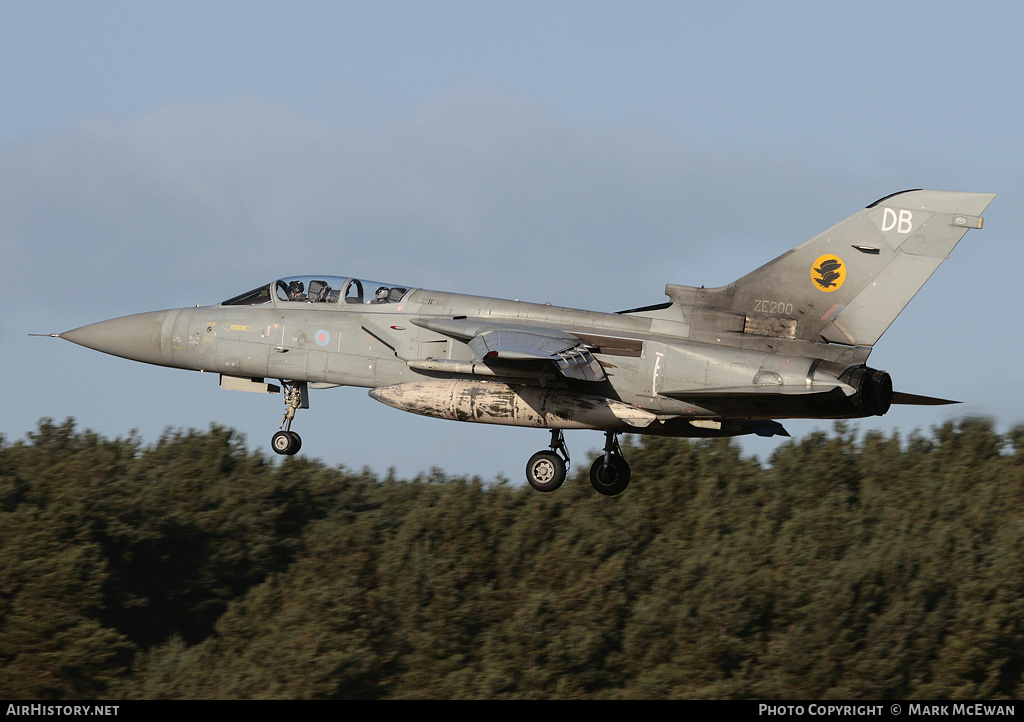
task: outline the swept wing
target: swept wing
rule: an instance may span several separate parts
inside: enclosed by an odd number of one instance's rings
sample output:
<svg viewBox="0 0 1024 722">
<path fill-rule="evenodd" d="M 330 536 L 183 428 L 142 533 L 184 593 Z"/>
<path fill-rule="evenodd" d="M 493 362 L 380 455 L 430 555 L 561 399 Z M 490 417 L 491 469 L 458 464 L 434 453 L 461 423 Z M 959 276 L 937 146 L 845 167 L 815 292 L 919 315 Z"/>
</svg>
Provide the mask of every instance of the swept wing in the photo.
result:
<svg viewBox="0 0 1024 722">
<path fill-rule="evenodd" d="M 562 375 L 568 378 L 586 381 L 603 381 L 606 377 L 604 370 L 586 343 L 574 334 L 554 328 L 530 325 L 499 323 L 467 318 L 461 319 L 442 319 L 423 317 L 410 320 L 416 325 L 465 342 L 480 360 L 497 359 L 511 362 L 544 360 L 554 362 Z"/>
</svg>

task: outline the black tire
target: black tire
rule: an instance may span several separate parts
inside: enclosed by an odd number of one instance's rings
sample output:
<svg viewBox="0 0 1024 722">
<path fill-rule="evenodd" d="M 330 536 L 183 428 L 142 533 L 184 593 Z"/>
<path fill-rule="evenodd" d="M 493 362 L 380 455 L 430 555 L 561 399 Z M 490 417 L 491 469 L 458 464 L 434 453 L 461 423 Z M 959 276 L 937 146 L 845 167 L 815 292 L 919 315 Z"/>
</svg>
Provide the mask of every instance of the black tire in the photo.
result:
<svg viewBox="0 0 1024 722">
<path fill-rule="evenodd" d="M 274 451 L 279 454 L 286 455 L 295 455 L 301 449 L 301 439 L 297 433 L 289 431 L 277 431 L 273 436 L 271 444 Z"/>
<path fill-rule="evenodd" d="M 559 488 L 565 480 L 566 474 L 566 465 L 562 458 L 552 451 L 541 451 L 534 454 L 530 459 L 526 468 L 526 475 L 528 483 L 536 490 L 542 492 L 551 492 Z"/>
<path fill-rule="evenodd" d="M 592 485 L 596 491 L 607 496 L 616 496 L 626 489 L 630 481 L 631 473 L 629 465 L 620 455 L 612 454 L 608 465 L 605 464 L 603 455 L 597 458 L 591 468 L 590 475 Z"/>
</svg>

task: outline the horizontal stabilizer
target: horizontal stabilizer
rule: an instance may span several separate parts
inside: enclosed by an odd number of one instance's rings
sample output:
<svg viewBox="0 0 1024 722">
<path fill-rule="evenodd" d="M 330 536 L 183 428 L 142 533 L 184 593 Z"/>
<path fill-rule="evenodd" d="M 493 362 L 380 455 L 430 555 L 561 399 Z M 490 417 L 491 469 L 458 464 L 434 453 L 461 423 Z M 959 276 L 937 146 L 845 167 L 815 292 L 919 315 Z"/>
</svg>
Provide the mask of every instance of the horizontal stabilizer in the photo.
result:
<svg viewBox="0 0 1024 722">
<path fill-rule="evenodd" d="M 945 405 L 962 403 L 958 401 L 949 400 L 932 397 L 916 395 L 898 392 L 893 392 L 892 404 L 913 405 L 923 405 L 927 406 L 936 405 Z"/>
<path fill-rule="evenodd" d="M 805 385 L 771 385 L 727 387 L 672 391 L 662 391 L 661 395 L 682 400 L 697 400 L 728 399 L 742 397 L 781 395 L 788 395 L 840 394 L 847 396 L 854 394 L 856 390 L 847 384 L 837 381 L 833 383 Z"/>
</svg>

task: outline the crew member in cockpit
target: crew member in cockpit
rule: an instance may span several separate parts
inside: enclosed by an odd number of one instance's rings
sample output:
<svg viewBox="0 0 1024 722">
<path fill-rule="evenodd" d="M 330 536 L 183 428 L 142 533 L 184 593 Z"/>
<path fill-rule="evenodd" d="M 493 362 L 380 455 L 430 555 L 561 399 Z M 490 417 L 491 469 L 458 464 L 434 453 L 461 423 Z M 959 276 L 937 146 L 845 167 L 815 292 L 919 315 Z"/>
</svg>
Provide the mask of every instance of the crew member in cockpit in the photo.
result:
<svg viewBox="0 0 1024 722">
<path fill-rule="evenodd" d="M 304 291 L 304 286 L 302 282 L 297 280 L 289 282 L 289 300 L 294 301 L 305 301 L 307 297 Z"/>
<path fill-rule="evenodd" d="M 386 287 L 381 287 L 376 291 L 375 298 L 370 304 L 383 304 L 389 302 L 389 297 L 390 289 Z"/>
</svg>

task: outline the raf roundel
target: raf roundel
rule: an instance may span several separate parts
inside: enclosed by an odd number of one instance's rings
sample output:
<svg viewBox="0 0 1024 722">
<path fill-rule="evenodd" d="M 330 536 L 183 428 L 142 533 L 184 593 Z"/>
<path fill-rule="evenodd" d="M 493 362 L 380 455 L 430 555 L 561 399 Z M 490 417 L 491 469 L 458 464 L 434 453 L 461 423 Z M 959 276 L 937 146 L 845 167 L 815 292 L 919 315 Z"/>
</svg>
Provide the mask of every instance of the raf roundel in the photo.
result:
<svg viewBox="0 0 1024 722">
<path fill-rule="evenodd" d="M 841 288 L 846 278 L 846 265 L 837 255 L 826 254 L 817 258 L 812 265 L 810 275 L 814 287 L 823 292 L 833 292 Z"/>
<path fill-rule="evenodd" d="M 328 331 L 322 329 L 316 331 L 314 338 L 317 345 L 323 347 L 328 345 L 330 341 L 330 335 Z"/>
</svg>

